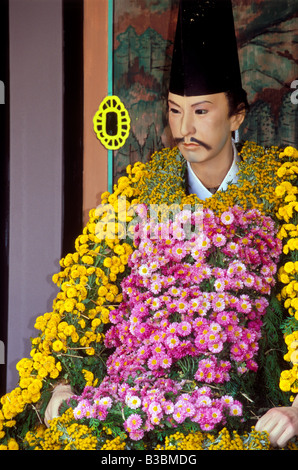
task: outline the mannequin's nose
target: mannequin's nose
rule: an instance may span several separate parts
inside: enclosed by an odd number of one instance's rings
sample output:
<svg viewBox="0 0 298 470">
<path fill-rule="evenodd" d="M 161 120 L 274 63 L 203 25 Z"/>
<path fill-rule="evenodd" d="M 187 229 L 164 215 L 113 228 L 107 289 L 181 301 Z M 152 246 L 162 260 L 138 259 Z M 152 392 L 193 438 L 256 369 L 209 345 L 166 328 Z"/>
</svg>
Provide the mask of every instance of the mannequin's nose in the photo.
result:
<svg viewBox="0 0 298 470">
<path fill-rule="evenodd" d="M 195 134 L 196 130 L 194 125 L 192 116 L 188 113 L 185 113 L 182 118 L 181 123 L 181 127 L 180 131 L 182 136 L 185 137 L 190 136 Z"/>
</svg>

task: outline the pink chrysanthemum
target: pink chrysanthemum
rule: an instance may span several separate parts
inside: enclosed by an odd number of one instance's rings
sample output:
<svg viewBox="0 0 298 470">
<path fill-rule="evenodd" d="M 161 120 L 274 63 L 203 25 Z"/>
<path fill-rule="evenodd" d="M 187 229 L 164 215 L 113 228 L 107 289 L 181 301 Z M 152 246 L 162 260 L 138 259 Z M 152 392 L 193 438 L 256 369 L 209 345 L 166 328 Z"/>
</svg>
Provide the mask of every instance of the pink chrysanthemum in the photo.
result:
<svg viewBox="0 0 298 470">
<path fill-rule="evenodd" d="M 141 405 L 141 399 L 136 395 L 132 395 L 128 394 L 126 397 L 125 401 L 128 406 L 132 409 L 136 409 L 140 407 Z"/>
<path fill-rule="evenodd" d="M 220 409 L 221 408 L 212 407 L 208 413 L 208 418 L 210 423 L 212 424 L 216 424 L 220 422 L 223 418 L 223 415 Z"/>
<path fill-rule="evenodd" d="M 179 313 L 183 313 L 187 311 L 189 307 L 188 303 L 184 300 L 181 297 L 178 301 L 177 299 L 177 310 Z"/>
<path fill-rule="evenodd" d="M 160 415 L 158 414 L 162 413 L 162 408 L 160 404 L 158 402 L 154 401 L 151 404 L 150 402 L 149 408 L 148 410 L 150 414 L 155 415 Z"/>
<path fill-rule="evenodd" d="M 238 304 L 237 303 L 237 308 L 239 312 L 248 313 L 251 311 L 252 307 L 251 303 L 245 298 L 241 297 L 243 298 L 240 298 Z"/>
<path fill-rule="evenodd" d="M 221 247 L 225 245 L 227 240 L 225 236 L 219 233 L 212 237 L 212 241 L 216 247 Z"/>
<path fill-rule="evenodd" d="M 106 407 L 101 405 L 99 405 L 96 409 L 96 418 L 101 421 L 104 421 L 106 418 L 108 414 L 108 411 Z"/>
<path fill-rule="evenodd" d="M 169 348 L 172 349 L 178 346 L 180 342 L 178 336 L 174 335 L 169 335 L 166 339 L 166 343 Z"/>
<path fill-rule="evenodd" d="M 195 406 L 191 403 L 185 403 L 183 408 L 183 412 L 186 418 L 190 418 L 194 415 L 196 411 Z"/>
<path fill-rule="evenodd" d="M 234 402 L 229 408 L 229 414 L 232 416 L 241 416 L 242 414 L 242 407 L 240 403 L 241 402 Z"/>
<path fill-rule="evenodd" d="M 152 293 L 157 294 L 161 291 L 162 287 L 162 284 L 160 279 L 153 281 L 150 286 L 150 289 Z"/>
<path fill-rule="evenodd" d="M 224 291 L 226 287 L 226 283 L 224 279 L 217 279 L 214 284 L 214 287 L 217 292 L 222 292 Z"/>
<path fill-rule="evenodd" d="M 112 400 L 111 397 L 103 397 L 99 400 L 99 404 L 104 406 L 108 409 L 111 408 L 112 404 Z"/>
<path fill-rule="evenodd" d="M 124 425 L 125 429 L 129 432 L 138 430 L 142 425 L 142 419 L 137 413 L 130 415 L 124 423 Z"/>
<path fill-rule="evenodd" d="M 179 407 L 177 410 L 176 408 L 172 415 L 175 421 L 180 424 L 185 421 L 186 417 L 183 411 Z"/>
<path fill-rule="evenodd" d="M 218 353 L 222 351 L 223 347 L 223 343 L 221 341 L 217 341 L 208 344 L 208 348 L 211 353 Z"/>
<path fill-rule="evenodd" d="M 179 260 L 178 261 L 184 258 L 186 254 L 186 250 L 184 244 L 182 243 L 178 243 L 180 244 L 176 244 L 176 245 L 172 250 L 172 254 L 175 260 Z"/>
<path fill-rule="evenodd" d="M 160 361 L 160 366 L 165 369 L 166 369 L 170 368 L 172 363 L 172 359 L 167 355 L 163 355 L 163 356 Z"/>
<path fill-rule="evenodd" d="M 191 332 L 191 324 L 187 321 L 182 321 L 182 322 L 178 324 L 178 333 L 182 336 L 186 336 L 190 334 Z"/>
<path fill-rule="evenodd" d="M 191 253 L 194 259 L 196 259 L 200 256 L 202 252 L 204 252 L 208 250 L 211 244 L 211 242 L 209 238 L 204 234 L 200 234 L 200 235 L 196 240 L 195 245 L 192 250 Z"/>
<path fill-rule="evenodd" d="M 148 366 L 150 370 L 154 370 L 158 369 L 160 365 L 159 360 L 156 356 L 152 356 L 154 357 L 150 357 L 147 362 Z"/>
<path fill-rule="evenodd" d="M 227 245 L 226 250 L 229 254 L 236 255 L 239 251 L 239 245 L 237 243 L 233 242 L 229 242 Z"/>
<path fill-rule="evenodd" d="M 165 412 L 166 415 L 169 415 L 173 413 L 174 411 L 174 404 L 169 400 L 168 400 L 163 403 L 163 408 Z"/>
<path fill-rule="evenodd" d="M 216 297 L 212 302 L 212 306 L 215 312 L 220 312 L 224 310 L 225 308 L 225 303 L 224 299 L 220 298 L 221 297 Z"/>
<path fill-rule="evenodd" d="M 205 422 L 204 423 L 200 423 L 200 424 L 202 431 L 210 431 L 214 429 L 214 425 L 210 424 L 212 423 Z"/>
<path fill-rule="evenodd" d="M 173 223 L 172 228 L 172 235 L 175 240 L 185 240 L 186 235 L 185 232 L 181 226 L 181 224 L 177 223 Z"/>
<path fill-rule="evenodd" d="M 132 440 L 137 441 L 141 440 L 144 436 L 144 430 L 142 429 L 136 429 L 138 430 L 131 431 L 129 434 L 129 436 Z"/>
<path fill-rule="evenodd" d="M 234 216 L 232 212 L 230 211 L 226 211 L 224 212 L 223 212 L 220 218 L 221 222 L 225 225 L 230 225 L 232 224 L 234 220 Z"/>
<path fill-rule="evenodd" d="M 146 278 L 150 277 L 151 273 L 151 271 L 148 265 L 147 264 L 143 264 L 139 267 L 138 271 L 141 276 L 145 278 Z"/>
</svg>

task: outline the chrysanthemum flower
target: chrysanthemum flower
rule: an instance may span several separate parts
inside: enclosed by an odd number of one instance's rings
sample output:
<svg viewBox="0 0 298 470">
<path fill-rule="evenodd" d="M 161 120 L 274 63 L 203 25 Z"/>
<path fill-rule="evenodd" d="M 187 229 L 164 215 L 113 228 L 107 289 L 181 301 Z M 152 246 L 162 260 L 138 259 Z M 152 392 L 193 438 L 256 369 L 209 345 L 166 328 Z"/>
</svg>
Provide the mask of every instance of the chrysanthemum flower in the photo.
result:
<svg viewBox="0 0 298 470">
<path fill-rule="evenodd" d="M 208 422 L 202 422 L 202 423 L 200 422 L 201 429 L 204 431 L 208 432 L 213 430 L 214 429 L 214 425 Z"/>
<path fill-rule="evenodd" d="M 148 410 L 150 414 L 155 415 L 160 415 L 158 414 L 162 413 L 162 408 L 160 404 L 158 402 L 154 401 L 151 404 L 150 402 L 149 408 Z"/>
<path fill-rule="evenodd" d="M 224 212 L 223 212 L 220 218 L 221 222 L 225 225 L 230 225 L 232 224 L 234 220 L 234 216 L 232 212 L 230 211 L 226 211 Z"/>
<path fill-rule="evenodd" d="M 178 333 L 182 336 L 186 336 L 190 334 L 191 332 L 191 324 L 187 321 L 183 321 L 180 323 L 178 323 L 178 327 L 177 329 Z"/>
<path fill-rule="evenodd" d="M 202 394 L 202 395 L 198 397 L 196 404 L 199 407 L 209 407 L 212 403 L 212 401 L 210 397 L 206 394 Z"/>
<path fill-rule="evenodd" d="M 191 403 L 185 403 L 183 408 L 183 412 L 186 418 L 190 418 L 194 415 L 196 411 L 195 406 Z"/>
<path fill-rule="evenodd" d="M 217 297 L 213 300 L 212 304 L 212 308 L 213 306 L 214 311 L 219 312 L 224 310 L 225 308 L 225 304 L 224 300 L 218 297 Z"/>
<path fill-rule="evenodd" d="M 245 299 L 243 298 L 241 299 L 240 299 L 237 306 L 238 310 L 239 311 L 245 313 L 249 313 L 251 311 L 252 307 L 251 303 Z"/>
<path fill-rule="evenodd" d="M 208 348 L 210 352 L 214 353 L 218 353 L 222 351 L 223 347 L 223 343 L 220 341 L 215 341 L 217 342 L 208 343 Z"/>
<path fill-rule="evenodd" d="M 176 259 L 178 261 L 183 259 L 185 257 L 186 253 L 186 249 L 183 243 L 178 243 L 180 244 L 176 244 L 176 245 L 172 250 L 172 254 L 175 260 Z"/>
<path fill-rule="evenodd" d="M 212 237 L 212 241 L 216 247 L 221 247 L 225 245 L 226 241 L 227 240 L 225 236 L 219 233 Z"/>
<path fill-rule="evenodd" d="M 163 408 L 165 412 L 166 415 L 169 415 L 173 413 L 174 411 L 174 405 L 172 401 L 168 400 L 163 403 Z"/>
<path fill-rule="evenodd" d="M 172 349 L 173 349 L 178 346 L 180 342 L 179 343 L 179 338 L 175 335 L 169 335 L 166 339 L 166 343 L 169 348 Z"/>
<path fill-rule="evenodd" d="M 201 256 L 202 252 L 206 252 L 209 248 L 211 244 L 209 237 L 204 234 L 201 234 L 196 238 L 195 243 L 195 244 L 192 250 L 191 249 L 191 253 L 194 259 L 198 259 Z"/>
<path fill-rule="evenodd" d="M 138 430 L 134 430 L 129 433 L 129 436 L 132 440 L 137 441 L 141 440 L 144 436 L 144 430 L 142 429 L 136 429 Z"/>
<path fill-rule="evenodd" d="M 175 224 L 175 222 L 172 226 L 172 235 L 174 239 L 179 240 L 184 240 L 186 235 L 185 236 L 185 231 L 183 229 L 180 225 L 181 224 Z"/>
<path fill-rule="evenodd" d="M 150 286 L 150 289 L 152 293 L 157 294 L 161 291 L 162 287 L 161 280 L 156 280 L 152 282 Z"/>
<path fill-rule="evenodd" d="M 150 304 L 151 308 L 154 310 L 155 310 L 159 309 L 161 305 L 161 301 L 159 297 L 157 297 L 153 298 L 149 303 L 149 301 L 148 299 L 148 304 Z"/>
<path fill-rule="evenodd" d="M 217 292 L 223 292 L 225 290 L 226 286 L 225 280 L 221 279 L 217 279 L 214 284 L 214 287 Z"/>
<path fill-rule="evenodd" d="M 153 356 L 149 358 L 147 362 L 148 366 L 150 370 L 154 370 L 159 368 L 160 362 L 157 356 Z"/>
<path fill-rule="evenodd" d="M 241 416 L 242 414 L 242 407 L 240 403 L 241 402 L 234 402 L 233 404 L 229 406 L 229 414 L 232 416 Z"/>
<path fill-rule="evenodd" d="M 177 301 L 177 310 L 179 313 L 183 313 L 187 311 L 189 307 L 187 302 L 186 302 L 182 299 L 178 300 Z M 181 332 L 180 334 L 182 334 Z"/>
<path fill-rule="evenodd" d="M 138 430 L 142 425 L 142 420 L 141 416 L 135 413 L 131 415 L 130 415 L 124 423 L 124 425 L 125 429 L 129 432 Z"/>
<path fill-rule="evenodd" d="M 141 399 L 136 395 L 132 395 L 128 394 L 125 399 L 126 404 L 132 409 L 136 409 L 140 407 L 141 405 Z"/>
<path fill-rule="evenodd" d="M 99 398 L 98 404 L 105 406 L 109 409 L 112 405 L 112 401 L 111 397 L 104 397 L 100 399 Z"/>
<path fill-rule="evenodd" d="M 151 271 L 148 265 L 147 264 L 143 264 L 139 267 L 138 271 L 141 276 L 146 278 L 150 276 L 151 275 Z"/>
<path fill-rule="evenodd" d="M 230 254 L 232 255 L 236 255 L 239 251 L 239 245 L 237 243 L 233 242 L 229 242 L 226 247 L 226 251 Z"/>
<path fill-rule="evenodd" d="M 212 407 L 208 413 L 208 418 L 212 424 L 216 424 L 220 422 L 222 420 L 223 416 L 222 412 L 221 412 L 220 408 Z"/>
<path fill-rule="evenodd" d="M 183 411 L 179 408 L 173 412 L 173 415 L 172 415 L 175 421 L 180 424 L 181 423 L 185 421 L 186 417 Z"/>
</svg>

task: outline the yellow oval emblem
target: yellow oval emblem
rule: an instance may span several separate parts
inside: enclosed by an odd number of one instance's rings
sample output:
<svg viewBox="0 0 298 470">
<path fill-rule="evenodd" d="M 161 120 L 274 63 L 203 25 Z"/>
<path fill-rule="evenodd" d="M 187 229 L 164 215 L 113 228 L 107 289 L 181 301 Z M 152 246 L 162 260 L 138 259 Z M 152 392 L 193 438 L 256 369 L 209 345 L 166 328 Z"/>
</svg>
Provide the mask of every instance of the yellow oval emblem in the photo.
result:
<svg viewBox="0 0 298 470">
<path fill-rule="evenodd" d="M 113 96 L 107 96 L 101 103 L 98 110 L 93 118 L 94 130 L 98 138 L 105 147 L 110 150 L 116 150 L 124 145 L 130 131 L 130 118 L 128 112 L 121 101 L 117 96 L 111 95 Z"/>
</svg>

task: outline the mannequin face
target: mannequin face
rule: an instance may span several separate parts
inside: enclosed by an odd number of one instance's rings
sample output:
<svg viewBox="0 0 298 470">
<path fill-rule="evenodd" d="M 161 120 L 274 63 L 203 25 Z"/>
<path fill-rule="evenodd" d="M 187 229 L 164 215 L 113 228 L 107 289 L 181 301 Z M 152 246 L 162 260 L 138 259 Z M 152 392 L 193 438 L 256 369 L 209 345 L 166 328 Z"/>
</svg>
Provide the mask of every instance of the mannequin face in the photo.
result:
<svg viewBox="0 0 298 470">
<path fill-rule="evenodd" d="M 191 163 L 201 163 L 221 158 L 224 154 L 231 153 L 231 132 L 237 130 L 243 121 L 245 113 L 237 114 L 230 117 L 228 103 L 225 93 L 189 97 L 169 93 L 168 97 L 169 113 L 169 123 L 174 140 L 184 158 Z"/>
</svg>

